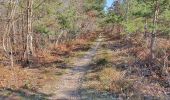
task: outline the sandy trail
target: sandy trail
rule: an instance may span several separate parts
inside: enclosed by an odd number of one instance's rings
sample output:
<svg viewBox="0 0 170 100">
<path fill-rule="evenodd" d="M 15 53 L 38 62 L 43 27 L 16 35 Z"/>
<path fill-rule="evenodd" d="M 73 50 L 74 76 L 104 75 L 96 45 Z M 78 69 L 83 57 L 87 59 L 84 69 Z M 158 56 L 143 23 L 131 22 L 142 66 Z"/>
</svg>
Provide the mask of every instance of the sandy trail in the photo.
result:
<svg viewBox="0 0 170 100">
<path fill-rule="evenodd" d="M 50 98 L 52 100 L 81 100 L 80 90 L 82 82 L 83 81 L 81 81 L 84 75 L 88 70 L 89 69 L 88 66 L 89 65 L 99 46 L 102 40 L 100 37 L 98 40 L 97 38 L 97 41 L 93 44 L 91 49 L 89 50 L 85 56 L 81 58 L 74 62 L 74 67 L 66 74 L 62 76 L 58 85 L 56 88 L 55 95 Z"/>
</svg>

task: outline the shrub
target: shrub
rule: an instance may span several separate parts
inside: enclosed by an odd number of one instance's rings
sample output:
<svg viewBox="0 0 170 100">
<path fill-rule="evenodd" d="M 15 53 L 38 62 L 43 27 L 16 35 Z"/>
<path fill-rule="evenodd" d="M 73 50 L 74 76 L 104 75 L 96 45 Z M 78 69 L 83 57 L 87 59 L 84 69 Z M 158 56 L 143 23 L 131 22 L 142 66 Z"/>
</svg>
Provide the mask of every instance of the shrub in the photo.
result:
<svg viewBox="0 0 170 100">
<path fill-rule="evenodd" d="M 104 65 L 108 64 L 108 63 L 107 59 L 103 58 L 101 58 L 97 60 L 96 64 L 100 66 L 100 65 Z"/>
</svg>

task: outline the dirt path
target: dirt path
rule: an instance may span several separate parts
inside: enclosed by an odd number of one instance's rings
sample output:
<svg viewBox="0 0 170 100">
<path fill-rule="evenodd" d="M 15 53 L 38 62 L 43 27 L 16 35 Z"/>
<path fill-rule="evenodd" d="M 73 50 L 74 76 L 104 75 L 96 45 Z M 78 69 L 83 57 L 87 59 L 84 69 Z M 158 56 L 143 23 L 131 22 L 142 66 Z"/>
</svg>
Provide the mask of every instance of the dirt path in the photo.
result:
<svg viewBox="0 0 170 100">
<path fill-rule="evenodd" d="M 102 39 L 100 37 L 95 43 L 94 41 L 94 45 L 92 47 L 83 58 L 81 58 L 74 62 L 74 66 L 67 74 L 63 75 L 60 81 L 58 86 L 55 88 L 57 88 L 54 94 L 56 94 L 49 99 L 53 100 L 80 100 L 81 98 L 80 91 L 81 83 L 82 83 L 81 81 L 84 75 L 87 71 L 88 70 L 88 66 L 96 52 L 96 51 L 98 48 Z"/>
</svg>

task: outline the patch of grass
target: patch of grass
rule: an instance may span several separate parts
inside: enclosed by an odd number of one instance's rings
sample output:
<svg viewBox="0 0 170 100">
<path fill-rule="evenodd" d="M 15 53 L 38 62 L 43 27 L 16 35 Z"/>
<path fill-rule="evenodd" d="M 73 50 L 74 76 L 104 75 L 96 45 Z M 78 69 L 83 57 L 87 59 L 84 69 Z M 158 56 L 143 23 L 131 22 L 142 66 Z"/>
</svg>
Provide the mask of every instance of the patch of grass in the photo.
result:
<svg viewBox="0 0 170 100">
<path fill-rule="evenodd" d="M 121 93 L 123 91 L 127 91 L 125 90 L 130 89 L 133 83 L 134 82 L 127 79 L 125 79 L 125 71 L 122 71 L 118 70 L 115 68 L 108 66 L 109 67 L 104 67 L 103 69 L 99 71 L 94 73 L 95 72 L 91 73 L 88 73 L 85 78 L 86 83 L 85 87 L 92 89 L 94 89 L 102 91 L 108 91 L 116 93 Z"/>
<path fill-rule="evenodd" d="M 105 48 L 100 48 L 97 52 L 96 56 L 93 59 L 94 64 L 92 65 L 91 70 L 90 72 L 86 74 L 85 80 L 86 82 L 85 84 L 86 88 L 94 89 L 97 90 L 102 91 L 106 91 L 116 93 L 121 93 L 124 91 L 131 90 L 131 86 L 133 85 L 133 81 L 126 79 L 125 73 L 127 72 L 123 70 L 120 70 L 117 68 L 119 64 L 123 62 L 129 63 L 127 62 L 130 61 L 130 63 L 132 59 L 126 54 L 126 51 L 112 51 L 111 49 Z M 105 43 L 104 45 L 106 45 Z M 120 60 L 120 63 L 119 62 Z"/>
<path fill-rule="evenodd" d="M 111 68 L 106 68 L 104 69 L 100 72 L 99 73 L 100 82 L 101 82 L 105 90 L 109 90 L 112 83 L 115 82 L 116 82 L 123 79 L 124 76 L 123 76 L 121 72 L 116 70 L 117 69 Z"/>
<path fill-rule="evenodd" d="M 5 88 L 7 87 L 9 88 L 16 89 L 26 86 L 31 89 L 35 89 L 35 88 L 38 84 L 39 81 L 37 80 L 39 76 L 33 76 L 36 75 L 27 70 L 25 70 L 21 68 L 17 67 L 10 69 L 4 67 L 0 67 L 1 72 L 0 77 L 0 86 L 1 88 Z"/>
<path fill-rule="evenodd" d="M 3 88 L 5 89 L 0 89 L 0 100 L 48 100 L 48 97 L 52 96 L 50 95 L 52 94 L 45 94 L 37 91 L 33 91 L 26 89 L 18 89 L 16 90 L 8 88 Z"/>
<path fill-rule="evenodd" d="M 80 58 L 84 56 L 85 55 L 87 51 L 77 51 L 79 52 L 75 52 L 74 51 L 73 56 L 77 57 L 81 57 Z"/>
<path fill-rule="evenodd" d="M 120 93 L 125 90 L 127 89 L 132 85 L 131 82 L 126 79 L 125 78 L 125 73 L 126 72 L 117 70 L 114 68 L 107 68 L 103 69 L 100 73 L 99 71 L 99 76 L 101 84 L 102 84 L 103 90 L 111 91 L 116 93 Z"/>
<path fill-rule="evenodd" d="M 94 63 L 95 61 L 96 65 L 100 65 L 98 66 L 102 65 L 103 66 L 109 64 L 112 60 L 112 52 L 106 49 L 107 50 L 101 50 L 103 49 L 99 50 L 94 58 Z"/>
</svg>

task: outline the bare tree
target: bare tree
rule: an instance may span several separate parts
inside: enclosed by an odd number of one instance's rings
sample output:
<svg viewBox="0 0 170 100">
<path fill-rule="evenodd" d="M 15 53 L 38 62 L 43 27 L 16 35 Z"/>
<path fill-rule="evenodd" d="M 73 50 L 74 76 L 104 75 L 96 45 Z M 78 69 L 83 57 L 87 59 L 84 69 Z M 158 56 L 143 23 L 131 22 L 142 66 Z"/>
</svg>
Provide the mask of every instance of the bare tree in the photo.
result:
<svg viewBox="0 0 170 100">
<path fill-rule="evenodd" d="M 7 21 L 5 27 L 6 28 L 3 36 L 3 45 L 4 51 L 5 51 L 7 56 L 10 58 L 11 62 L 11 65 L 13 68 L 14 64 L 13 52 L 12 39 L 14 38 L 10 37 L 14 34 L 15 34 L 15 20 L 16 6 L 16 0 L 10 0 L 8 4 Z"/>
</svg>

